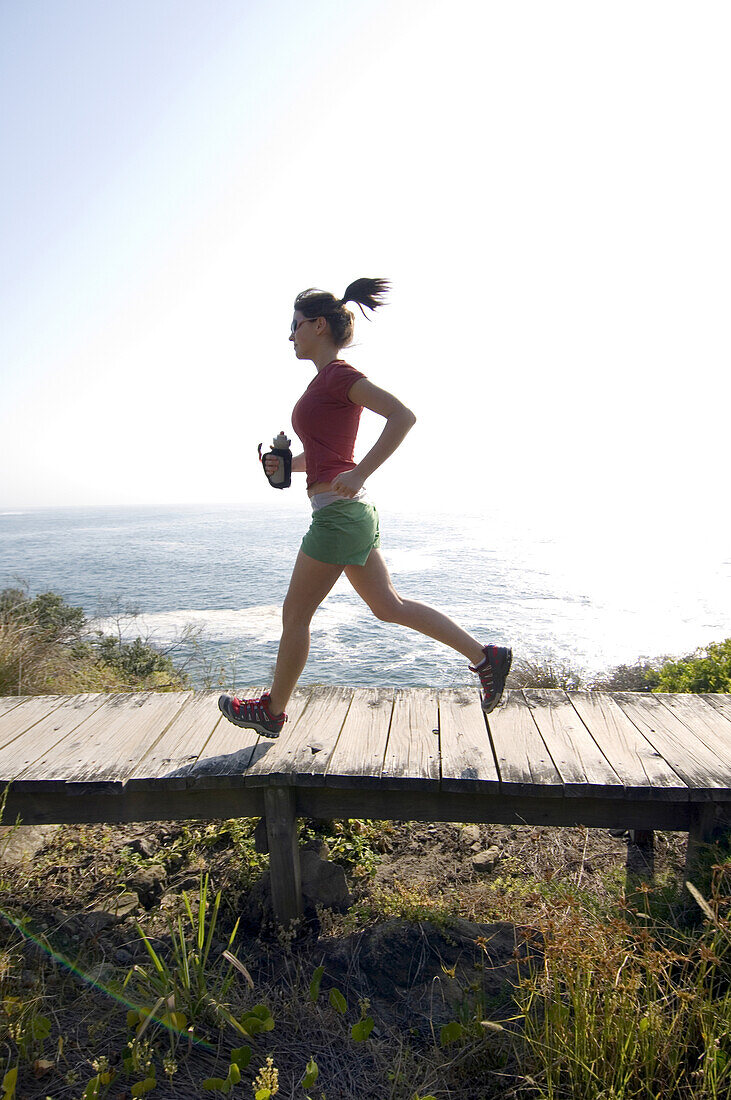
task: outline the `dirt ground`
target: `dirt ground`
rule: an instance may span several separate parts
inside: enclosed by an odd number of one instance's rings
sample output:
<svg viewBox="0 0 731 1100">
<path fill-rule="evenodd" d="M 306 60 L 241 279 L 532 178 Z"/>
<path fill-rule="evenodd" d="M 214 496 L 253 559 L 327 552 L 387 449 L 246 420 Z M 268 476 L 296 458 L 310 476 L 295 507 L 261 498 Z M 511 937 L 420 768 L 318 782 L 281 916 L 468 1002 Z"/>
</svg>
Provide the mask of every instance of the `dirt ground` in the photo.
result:
<svg viewBox="0 0 731 1100">
<path fill-rule="evenodd" d="M 536 948 L 542 916 L 562 891 L 584 898 L 589 905 L 613 904 L 624 883 L 627 840 L 603 830 L 404 823 L 304 823 L 303 843 L 320 858 L 341 868 L 345 899 L 333 907 L 311 903 L 305 924 L 288 936 L 267 923 L 267 858 L 254 850 L 254 821 L 236 822 L 175 822 L 122 826 L 64 826 L 42 837 L 39 851 L 3 868 L 0 884 L 0 947 L 4 952 L 3 996 L 35 998 L 54 1026 L 42 1053 L 53 1066 L 36 1080 L 26 1066 L 17 1096 L 58 1100 L 81 1096 L 97 1055 L 125 1048 L 125 1012 L 135 1000 L 135 969 L 150 972 L 150 957 L 138 929 L 143 928 L 160 957 L 170 959 L 172 922 L 185 913 L 182 895 L 186 891 L 196 912 L 201 876 L 210 875 L 208 915 L 216 892 L 222 893 L 211 953 L 218 966 L 238 917 L 242 918 L 232 949 L 252 979 L 240 981 L 240 1004 L 267 1001 L 279 1026 L 257 1053 L 273 1052 L 281 1074 L 280 1096 L 305 1097 L 296 1084 L 308 1057 L 317 1059 L 325 1100 L 389 1096 L 395 1100 L 432 1092 L 461 1099 L 505 1095 L 517 1086 L 508 1062 L 478 1069 L 439 1050 L 440 1029 L 458 1019 L 505 1019 L 521 959 Z M 221 1032 L 192 1053 L 171 1085 L 158 1078 L 155 1097 L 199 1097 L 202 1077 L 220 1072 L 226 1039 Z M 655 834 L 655 878 L 677 881 L 682 872 L 686 844 L 683 834 Z M 346 995 L 348 1028 L 364 1014 L 375 1023 L 369 1043 L 353 1044 L 327 998 L 334 988 Z M 323 967 L 321 995 L 314 1005 L 308 986 L 318 965 Z M 130 1095 L 123 1087 L 111 1088 L 114 1100 Z"/>
</svg>

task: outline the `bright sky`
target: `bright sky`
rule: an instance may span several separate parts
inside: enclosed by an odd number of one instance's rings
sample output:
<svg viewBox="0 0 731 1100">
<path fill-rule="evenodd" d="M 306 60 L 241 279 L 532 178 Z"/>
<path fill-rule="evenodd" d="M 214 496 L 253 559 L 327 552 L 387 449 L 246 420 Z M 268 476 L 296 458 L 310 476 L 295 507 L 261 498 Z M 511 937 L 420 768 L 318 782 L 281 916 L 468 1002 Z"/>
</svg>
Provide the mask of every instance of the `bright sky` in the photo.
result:
<svg viewBox="0 0 731 1100">
<path fill-rule="evenodd" d="M 154 0 L 5 0 L 0 6 L 0 220 L 0 506 L 274 501 L 256 458 L 256 445 L 288 425 L 292 406 L 315 369 L 296 360 L 287 339 L 295 294 L 312 285 L 341 294 L 350 280 L 366 275 L 392 279 L 391 303 L 370 324 L 359 318 L 348 360 L 415 410 L 418 423 L 400 450 L 370 481 L 371 493 L 383 505 L 489 508 L 497 493 L 529 509 L 662 511 L 680 526 L 728 501 L 731 208 L 731 6 L 723 2 L 412 0 Z M 376 438 L 381 421 L 365 416 L 359 454 Z M 275 497 L 302 505 L 303 484 Z"/>
</svg>

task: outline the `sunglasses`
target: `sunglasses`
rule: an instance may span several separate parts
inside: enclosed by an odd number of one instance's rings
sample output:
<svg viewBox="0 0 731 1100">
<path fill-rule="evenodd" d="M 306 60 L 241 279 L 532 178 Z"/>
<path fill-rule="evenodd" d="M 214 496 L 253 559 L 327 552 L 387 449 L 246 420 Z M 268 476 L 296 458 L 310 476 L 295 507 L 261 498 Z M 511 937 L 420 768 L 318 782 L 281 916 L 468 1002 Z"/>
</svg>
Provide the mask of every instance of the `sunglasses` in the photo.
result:
<svg viewBox="0 0 731 1100">
<path fill-rule="evenodd" d="M 316 318 L 305 318 L 299 321 L 293 321 L 291 325 L 291 335 L 295 334 L 303 323 L 310 322 L 318 319 Z"/>
</svg>

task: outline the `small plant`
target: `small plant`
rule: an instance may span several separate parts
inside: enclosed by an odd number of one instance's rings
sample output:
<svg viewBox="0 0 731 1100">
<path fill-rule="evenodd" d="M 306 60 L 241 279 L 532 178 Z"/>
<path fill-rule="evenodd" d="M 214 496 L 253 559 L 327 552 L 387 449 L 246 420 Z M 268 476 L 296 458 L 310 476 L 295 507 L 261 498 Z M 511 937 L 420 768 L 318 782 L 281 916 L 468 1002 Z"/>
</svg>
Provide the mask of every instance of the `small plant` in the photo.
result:
<svg viewBox="0 0 731 1100">
<path fill-rule="evenodd" d="M 152 970 L 136 965 L 130 970 L 124 984 L 134 979 L 139 990 L 147 998 L 155 999 L 158 1005 L 165 1005 L 167 1013 L 165 1026 L 181 1030 L 203 1018 L 212 1018 L 214 1022 L 226 1021 L 243 1035 L 248 1034 L 222 1003 L 234 980 L 233 968 L 226 977 L 219 977 L 215 984 L 215 995 L 211 988 L 211 976 L 209 972 L 209 956 L 216 926 L 221 897 L 220 891 L 215 897 L 210 915 L 207 914 L 208 900 L 208 875 L 200 881 L 197 913 L 192 910 L 187 894 L 182 894 L 189 927 L 184 927 L 182 917 L 178 917 L 176 924 L 171 923 L 172 959 L 170 965 L 155 949 L 139 924 L 139 930 L 152 964 Z M 237 922 L 228 940 L 227 949 L 229 953 L 238 928 Z M 226 958 L 226 964 L 230 969 L 233 964 Z"/>
</svg>

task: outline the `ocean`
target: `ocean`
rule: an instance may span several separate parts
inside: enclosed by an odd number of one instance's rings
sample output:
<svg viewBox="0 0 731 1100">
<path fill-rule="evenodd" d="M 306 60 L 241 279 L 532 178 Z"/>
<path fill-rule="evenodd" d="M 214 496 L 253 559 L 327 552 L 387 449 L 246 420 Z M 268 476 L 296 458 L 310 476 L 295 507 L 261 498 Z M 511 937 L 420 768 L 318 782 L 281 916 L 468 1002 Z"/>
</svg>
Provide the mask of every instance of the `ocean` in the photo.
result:
<svg viewBox="0 0 731 1100">
<path fill-rule="evenodd" d="M 642 657 L 685 654 L 706 643 L 731 636 L 731 554 L 722 538 L 681 538 L 669 528 L 631 528 L 629 535 L 553 526 L 531 518 L 529 509 L 491 515 L 414 514 L 380 509 L 382 549 L 398 592 L 441 609 L 481 641 L 512 645 L 516 659 L 564 661 L 587 678 Z M 305 497 L 301 508 L 234 505 L 33 509 L 0 512 L 0 588 L 22 586 L 30 592 L 55 591 L 87 613 L 98 630 L 147 638 L 186 662 L 195 687 L 222 685 L 233 689 L 270 683 L 278 647 L 281 606 L 309 512 Z M 377 621 L 342 578 L 313 619 L 311 654 L 302 682 L 370 686 L 445 686 L 475 683 L 463 657 L 406 629 Z"/>
</svg>

